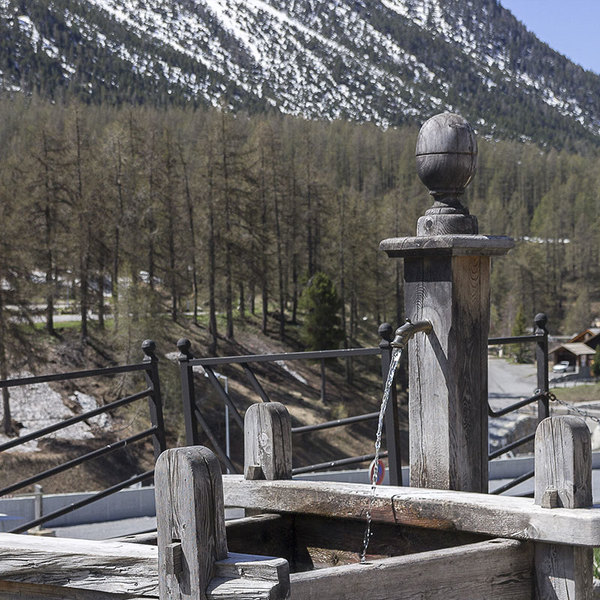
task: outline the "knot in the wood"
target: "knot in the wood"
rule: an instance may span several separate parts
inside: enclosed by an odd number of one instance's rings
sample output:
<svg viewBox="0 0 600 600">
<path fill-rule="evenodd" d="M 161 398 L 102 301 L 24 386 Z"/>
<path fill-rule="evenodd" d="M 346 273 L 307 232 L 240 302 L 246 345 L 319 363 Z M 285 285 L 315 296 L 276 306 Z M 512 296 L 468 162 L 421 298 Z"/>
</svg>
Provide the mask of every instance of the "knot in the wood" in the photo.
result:
<svg viewBox="0 0 600 600">
<path fill-rule="evenodd" d="M 475 133 L 469 122 L 459 115 L 446 112 L 435 116 L 424 123 L 419 133 L 416 148 L 417 171 L 420 178 L 437 201 L 442 202 L 450 206 L 457 205 L 457 209 L 450 212 L 462 212 L 458 198 L 472 179 L 476 169 L 477 153 L 477 145 Z"/>
<path fill-rule="evenodd" d="M 191 355 L 191 343 L 189 339 L 185 338 L 182 338 L 177 341 L 177 346 L 180 352 L 179 360 L 186 360 L 194 357 Z"/>
</svg>

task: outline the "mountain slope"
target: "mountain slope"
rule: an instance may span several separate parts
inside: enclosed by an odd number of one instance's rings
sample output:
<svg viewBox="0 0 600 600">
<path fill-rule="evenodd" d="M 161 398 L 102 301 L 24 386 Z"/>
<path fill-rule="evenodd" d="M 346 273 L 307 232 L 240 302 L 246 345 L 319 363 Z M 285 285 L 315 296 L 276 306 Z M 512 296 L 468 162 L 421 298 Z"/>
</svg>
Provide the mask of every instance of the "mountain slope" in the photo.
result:
<svg viewBox="0 0 600 600">
<path fill-rule="evenodd" d="M 317 118 L 371 121 L 383 126 L 421 119 L 446 109 L 462 112 L 484 133 L 504 137 L 529 138 L 562 146 L 578 140 L 600 141 L 600 77 L 580 68 L 542 43 L 495 0 L 220 0 L 0 0 L 0 75 L 4 89 L 34 91 L 50 97 L 79 96 L 93 101 L 213 104 L 256 110 L 276 109 L 289 114 Z"/>
</svg>

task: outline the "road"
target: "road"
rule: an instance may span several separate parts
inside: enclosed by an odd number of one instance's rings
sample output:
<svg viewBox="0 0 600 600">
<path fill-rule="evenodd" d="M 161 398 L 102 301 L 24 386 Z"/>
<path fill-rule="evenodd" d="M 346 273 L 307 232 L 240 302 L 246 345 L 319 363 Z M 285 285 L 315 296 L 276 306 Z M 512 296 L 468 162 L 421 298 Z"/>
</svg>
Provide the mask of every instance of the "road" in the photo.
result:
<svg viewBox="0 0 600 600">
<path fill-rule="evenodd" d="M 509 405 L 523 398 L 529 397 L 533 395 L 537 387 L 536 364 L 516 364 L 500 358 L 490 357 L 488 361 L 488 394 L 492 408 L 495 410 Z"/>
</svg>

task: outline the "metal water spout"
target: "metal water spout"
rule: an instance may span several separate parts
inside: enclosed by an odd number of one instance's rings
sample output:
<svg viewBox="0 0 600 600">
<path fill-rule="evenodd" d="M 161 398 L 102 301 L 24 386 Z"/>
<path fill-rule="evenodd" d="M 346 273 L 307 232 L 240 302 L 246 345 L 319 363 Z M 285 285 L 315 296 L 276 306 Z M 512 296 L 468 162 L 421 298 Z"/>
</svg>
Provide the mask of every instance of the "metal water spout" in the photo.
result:
<svg viewBox="0 0 600 600">
<path fill-rule="evenodd" d="M 432 323 L 428 320 L 422 320 L 412 323 L 410 319 L 407 318 L 405 323 L 396 330 L 394 339 L 391 343 L 392 347 L 401 349 L 405 348 L 409 341 L 417 332 L 423 332 L 426 334 L 430 334 L 433 329 Z"/>
</svg>

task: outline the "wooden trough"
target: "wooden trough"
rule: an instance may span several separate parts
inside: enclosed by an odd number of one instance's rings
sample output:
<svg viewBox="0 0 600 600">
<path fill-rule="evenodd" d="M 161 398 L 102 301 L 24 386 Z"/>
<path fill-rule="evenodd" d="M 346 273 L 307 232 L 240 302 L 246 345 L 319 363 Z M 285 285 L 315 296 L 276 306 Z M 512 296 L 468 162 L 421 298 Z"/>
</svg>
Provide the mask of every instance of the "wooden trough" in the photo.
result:
<svg viewBox="0 0 600 600">
<path fill-rule="evenodd" d="M 590 435 L 583 421 L 574 417 L 554 417 L 541 422 L 536 435 L 536 500 L 455 491 L 399 487 L 376 487 L 372 501 L 373 535 L 366 563 L 359 563 L 366 512 L 373 489 L 368 485 L 291 480 L 291 432 L 286 410 L 276 403 L 253 405 L 246 417 L 246 442 L 250 447 L 244 476 L 221 475 L 219 461 L 203 446 L 169 450 L 161 455 L 156 468 L 158 535 L 132 536 L 131 541 L 95 542 L 6 534 L 0 534 L 0 598 L 133 599 L 257 599 L 261 598 L 328 599 L 516 599 L 592 599 L 592 546 L 600 546 L 600 512 L 591 508 L 591 464 Z M 224 523 L 224 505 L 242 507 L 258 515 Z M 273 479 L 247 479 L 268 473 Z"/>
<path fill-rule="evenodd" d="M 412 320 L 429 320 L 433 329 L 410 340 L 409 422 L 411 487 L 375 487 L 354 484 L 298 481 L 291 480 L 291 424 L 286 408 L 276 403 L 253 404 L 245 416 L 245 476 L 221 475 L 220 463 L 206 447 L 169 449 L 158 458 L 155 476 L 158 533 L 109 542 L 93 542 L 0 534 L 0 598 L 97 600 L 157 598 L 163 600 L 252 599 L 339 600 L 368 598 L 372 600 L 531 600 L 590 600 L 592 596 L 592 548 L 600 545 L 600 512 L 592 507 L 590 434 L 583 420 L 573 417 L 546 418 L 538 425 L 535 444 L 535 499 L 487 496 L 487 337 L 489 326 L 489 256 L 507 252 L 513 240 L 479 235 L 476 221 L 457 199 L 474 174 L 476 147 L 473 131 L 463 118 L 445 113 L 425 123 L 417 145 L 419 173 L 436 201 L 418 222 L 416 237 L 385 240 L 381 247 L 391 256 L 405 258 L 405 304 Z M 373 517 L 367 562 L 360 562 L 368 509 Z M 224 523 L 224 505 L 246 509 L 246 518 Z"/>
</svg>

